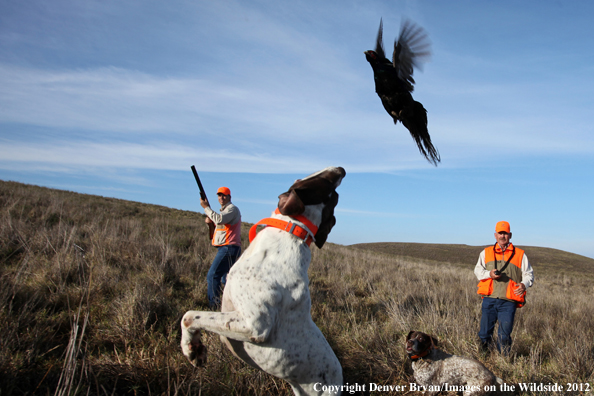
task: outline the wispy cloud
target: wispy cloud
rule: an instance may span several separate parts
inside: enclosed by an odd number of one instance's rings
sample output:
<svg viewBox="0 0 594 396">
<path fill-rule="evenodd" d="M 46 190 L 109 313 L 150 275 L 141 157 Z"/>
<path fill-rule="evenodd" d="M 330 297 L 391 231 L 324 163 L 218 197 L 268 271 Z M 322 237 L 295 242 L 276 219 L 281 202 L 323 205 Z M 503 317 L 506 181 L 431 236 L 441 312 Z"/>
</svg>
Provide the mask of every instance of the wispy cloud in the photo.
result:
<svg viewBox="0 0 594 396">
<path fill-rule="evenodd" d="M 15 162 L 20 170 L 26 169 L 33 170 L 40 166 L 57 171 L 77 172 L 82 167 L 95 167 L 135 169 L 185 170 L 198 158 L 202 164 L 202 171 L 221 172 L 280 173 L 306 172 L 316 168 L 322 168 L 327 165 L 324 160 L 307 157 L 307 161 L 296 164 L 293 159 L 280 156 L 268 156 L 255 153 L 245 153 L 228 151 L 219 148 L 213 149 L 206 147 L 189 147 L 177 144 L 150 144 L 69 142 L 65 141 L 50 144 L 20 143 L 4 141 L 0 148 L 0 167 L 6 167 Z"/>
<path fill-rule="evenodd" d="M 84 70 L 49 71 L 0 65 L 0 119 L 4 124 L 3 164 L 14 161 L 58 167 L 94 166 L 163 169 L 185 169 L 192 158 L 201 158 L 214 165 L 212 170 L 278 173 L 310 170 L 315 163 L 324 168 L 329 162 L 343 164 L 355 172 L 386 171 L 424 166 L 408 133 L 401 125 L 393 125 L 375 96 L 376 110 L 359 109 L 356 103 L 344 104 L 350 113 L 320 98 L 305 100 L 307 93 L 301 92 L 299 97 L 286 98 L 265 90 L 254 90 L 196 78 L 165 78 L 117 68 Z M 507 148 L 506 153 L 554 152 L 592 153 L 594 144 L 586 144 L 593 139 L 579 130 L 558 131 L 561 121 L 516 115 L 507 116 L 488 110 L 474 114 L 470 111 L 461 118 L 443 112 L 435 105 L 430 112 L 430 125 L 437 147 L 448 154 L 451 164 L 470 160 L 494 139 L 500 141 L 514 140 L 517 144 Z M 10 133 L 10 124 L 33 125 L 60 131 L 32 139 Z M 452 100 L 460 102 L 471 96 L 468 86 L 464 92 L 451 91 Z M 503 96 L 506 89 L 494 86 L 490 96 Z M 428 90 L 429 103 L 441 94 Z M 296 169 L 295 157 L 302 158 L 303 169 Z M 476 95 L 482 90 L 488 93 L 490 88 L 476 86 Z"/>
</svg>

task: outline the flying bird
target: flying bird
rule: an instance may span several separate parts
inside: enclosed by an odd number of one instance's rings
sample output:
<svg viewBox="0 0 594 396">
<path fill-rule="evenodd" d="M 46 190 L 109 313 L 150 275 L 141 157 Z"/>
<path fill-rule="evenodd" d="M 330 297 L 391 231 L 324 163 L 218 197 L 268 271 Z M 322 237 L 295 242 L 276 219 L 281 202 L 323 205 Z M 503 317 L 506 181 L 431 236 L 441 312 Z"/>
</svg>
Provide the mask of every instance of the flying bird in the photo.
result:
<svg viewBox="0 0 594 396">
<path fill-rule="evenodd" d="M 375 50 L 365 51 L 365 55 L 373 70 L 376 92 L 380 98 L 385 109 L 393 119 L 395 124 L 399 121 L 407 128 L 415 141 L 422 155 L 431 163 L 436 166 L 441 159 L 437 149 L 432 145 L 427 126 L 427 111 L 420 102 L 415 101 L 412 96 L 415 82 L 412 76 L 414 68 L 421 69 L 422 64 L 430 55 L 430 43 L 428 37 L 423 28 L 406 19 L 401 27 L 399 37 L 395 40 L 392 61 L 386 58 L 382 40 L 383 28 L 383 22 L 381 19 L 376 42 Z"/>
</svg>

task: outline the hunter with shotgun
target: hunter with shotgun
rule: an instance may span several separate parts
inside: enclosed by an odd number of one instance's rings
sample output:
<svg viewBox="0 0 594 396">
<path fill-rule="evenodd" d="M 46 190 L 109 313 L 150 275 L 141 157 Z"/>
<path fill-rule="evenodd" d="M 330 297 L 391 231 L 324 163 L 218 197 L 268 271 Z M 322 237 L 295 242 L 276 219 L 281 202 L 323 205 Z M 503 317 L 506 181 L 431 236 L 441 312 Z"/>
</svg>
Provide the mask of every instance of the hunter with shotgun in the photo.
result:
<svg viewBox="0 0 594 396">
<path fill-rule="evenodd" d="M 239 208 L 231 203 L 231 192 L 229 188 L 225 187 L 220 187 L 217 191 L 218 200 L 221 207 L 220 214 L 211 209 L 203 187 L 198 175 L 194 166 L 191 167 L 200 191 L 200 204 L 205 211 L 206 217 L 205 221 L 209 228 L 209 235 L 212 245 L 218 249 L 218 251 L 212 263 L 207 275 L 207 291 L 210 308 L 219 308 L 221 303 L 220 298 L 226 280 L 226 276 L 232 266 L 241 254 L 241 214 Z"/>
</svg>

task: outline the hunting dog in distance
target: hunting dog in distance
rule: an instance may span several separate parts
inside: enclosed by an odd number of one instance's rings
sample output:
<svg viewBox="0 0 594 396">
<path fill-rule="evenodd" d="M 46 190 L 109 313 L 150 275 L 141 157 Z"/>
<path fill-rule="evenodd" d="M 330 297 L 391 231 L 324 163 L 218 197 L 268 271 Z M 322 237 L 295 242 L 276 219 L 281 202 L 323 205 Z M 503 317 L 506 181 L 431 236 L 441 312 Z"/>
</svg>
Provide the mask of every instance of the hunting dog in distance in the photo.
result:
<svg viewBox="0 0 594 396">
<path fill-rule="evenodd" d="M 437 348 L 438 342 L 435 338 L 422 332 L 411 331 L 406 338 L 406 351 L 412 362 L 415 381 L 424 389 L 426 394 L 431 396 L 436 395 L 443 390 L 459 390 L 466 396 L 478 396 L 500 394 L 511 394 L 499 392 L 504 381 L 497 377 L 481 363 L 474 359 L 449 354 Z M 495 389 L 494 393 L 489 389 Z"/>
<path fill-rule="evenodd" d="M 187 311 L 181 322 L 181 345 L 183 353 L 194 365 L 202 365 L 206 360 L 206 349 L 200 338 L 201 330 L 217 333 L 234 355 L 252 366 L 288 382 L 296 395 L 310 395 L 335 394 L 343 383 L 342 368 L 329 344 L 311 317 L 311 303 L 307 273 L 311 258 L 310 243 L 314 242 L 319 249 L 323 246 L 335 222 L 334 209 L 338 202 L 337 188 L 347 173 L 340 167 L 329 167 L 295 182 L 288 191 L 280 195 L 278 207 L 270 218 L 264 219 L 258 223 L 266 226 L 255 237 L 247 249 L 230 270 L 223 293 L 221 312 Z M 256 232 L 256 224 L 250 231 L 250 241 Z"/>
</svg>

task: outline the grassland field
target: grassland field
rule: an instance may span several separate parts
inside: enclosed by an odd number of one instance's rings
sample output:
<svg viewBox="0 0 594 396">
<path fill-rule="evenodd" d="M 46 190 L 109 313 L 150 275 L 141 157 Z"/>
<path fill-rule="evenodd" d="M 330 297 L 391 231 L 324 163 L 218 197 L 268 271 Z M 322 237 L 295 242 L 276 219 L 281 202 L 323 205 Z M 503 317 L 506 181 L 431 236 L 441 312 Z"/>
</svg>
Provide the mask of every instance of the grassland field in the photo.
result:
<svg viewBox="0 0 594 396">
<path fill-rule="evenodd" d="M 203 214 L 139 203 L 0 181 L 0 395 L 293 395 L 288 384 L 249 367 L 231 355 L 215 335 L 205 333 L 203 339 L 210 353 L 207 365 L 201 368 L 192 367 L 181 353 L 179 325 L 181 317 L 189 309 L 208 310 L 205 277 L 216 250 L 210 246 Z M 510 356 L 479 353 L 477 334 L 480 317 L 480 299 L 476 294 L 476 280 L 472 272 L 482 246 L 388 243 L 348 245 L 326 244 L 322 250 L 312 247 L 313 258 L 309 271 L 313 318 L 330 343 L 342 365 L 346 385 L 366 385 L 365 394 L 398 395 L 422 395 L 409 389 L 413 381 L 411 366 L 403 349 L 404 337 L 411 330 L 420 330 L 437 337 L 446 352 L 477 358 L 508 384 L 525 384 L 525 395 L 592 394 L 594 375 L 594 260 L 551 248 L 523 246 L 534 268 L 536 280 L 528 292 L 527 305 L 518 311 L 513 336 L 514 342 Z M 249 224 L 242 224 L 242 240 L 246 249 Z M 565 387 L 563 391 L 551 390 L 554 384 Z"/>
</svg>

